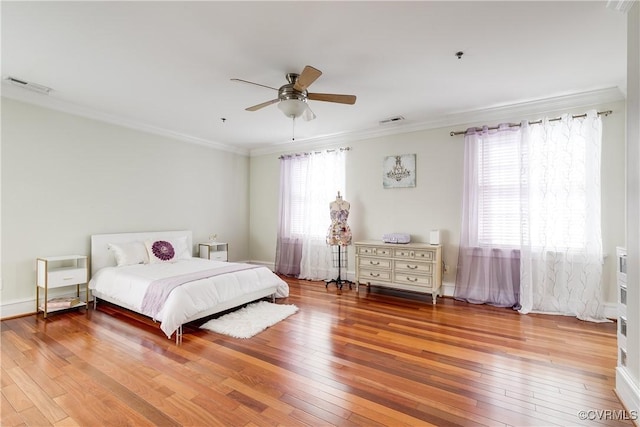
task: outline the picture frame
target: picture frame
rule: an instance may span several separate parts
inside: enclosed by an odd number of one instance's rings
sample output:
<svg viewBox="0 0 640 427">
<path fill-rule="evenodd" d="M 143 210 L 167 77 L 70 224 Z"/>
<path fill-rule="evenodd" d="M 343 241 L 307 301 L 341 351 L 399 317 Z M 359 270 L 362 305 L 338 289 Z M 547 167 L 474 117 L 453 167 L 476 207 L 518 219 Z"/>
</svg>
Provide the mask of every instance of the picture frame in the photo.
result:
<svg viewBox="0 0 640 427">
<path fill-rule="evenodd" d="M 408 188 L 416 186 L 416 154 L 404 154 L 400 155 L 394 155 L 385 157 L 383 163 L 383 186 L 385 189 L 400 188 Z"/>
</svg>

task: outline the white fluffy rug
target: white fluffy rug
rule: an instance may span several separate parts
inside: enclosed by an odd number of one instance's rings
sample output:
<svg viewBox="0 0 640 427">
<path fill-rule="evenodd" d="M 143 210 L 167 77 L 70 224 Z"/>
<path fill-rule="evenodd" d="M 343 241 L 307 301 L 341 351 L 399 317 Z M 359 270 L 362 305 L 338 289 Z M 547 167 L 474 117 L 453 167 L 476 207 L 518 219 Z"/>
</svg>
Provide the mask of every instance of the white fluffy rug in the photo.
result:
<svg viewBox="0 0 640 427">
<path fill-rule="evenodd" d="M 265 301 L 262 301 L 248 305 L 243 308 L 207 322 L 201 326 L 201 328 L 238 338 L 249 338 L 295 313 L 300 309 L 296 305 L 276 304 Z"/>
</svg>

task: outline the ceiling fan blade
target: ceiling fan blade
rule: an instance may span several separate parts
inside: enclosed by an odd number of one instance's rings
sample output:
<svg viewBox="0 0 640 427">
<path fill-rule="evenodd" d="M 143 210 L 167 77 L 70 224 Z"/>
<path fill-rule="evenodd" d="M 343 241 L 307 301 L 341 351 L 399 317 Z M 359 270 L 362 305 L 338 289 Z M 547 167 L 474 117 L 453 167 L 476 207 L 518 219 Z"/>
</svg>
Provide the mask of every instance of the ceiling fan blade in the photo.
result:
<svg viewBox="0 0 640 427">
<path fill-rule="evenodd" d="M 322 72 L 313 67 L 307 65 L 302 72 L 296 81 L 293 87 L 296 90 L 301 92 L 305 90 L 309 86 L 318 78 L 321 76 Z"/>
<path fill-rule="evenodd" d="M 267 106 L 275 103 L 279 101 L 279 99 L 277 98 L 272 100 L 264 102 L 263 103 L 252 106 L 245 109 L 247 111 L 256 111 Z"/>
<path fill-rule="evenodd" d="M 307 98 L 311 100 L 330 102 L 348 104 L 355 104 L 356 100 L 356 96 L 354 95 L 333 94 L 319 93 L 308 93 Z"/>
<path fill-rule="evenodd" d="M 243 83 L 248 84 L 259 86 L 278 91 L 278 90 L 279 89 L 268 86 L 257 83 L 252 82 L 240 79 L 234 78 L 233 78 L 229 80 L 239 82 Z"/>
</svg>

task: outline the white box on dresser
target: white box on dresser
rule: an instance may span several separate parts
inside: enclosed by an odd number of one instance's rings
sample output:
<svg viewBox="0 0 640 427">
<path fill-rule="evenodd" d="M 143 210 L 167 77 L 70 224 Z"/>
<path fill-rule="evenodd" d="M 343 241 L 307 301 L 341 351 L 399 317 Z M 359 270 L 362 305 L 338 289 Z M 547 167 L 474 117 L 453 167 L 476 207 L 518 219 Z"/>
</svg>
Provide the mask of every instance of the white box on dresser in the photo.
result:
<svg viewBox="0 0 640 427">
<path fill-rule="evenodd" d="M 442 287 L 442 246 L 422 243 L 393 244 L 375 240 L 367 240 L 354 243 L 356 250 L 356 287 L 362 284 L 379 286 L 422 293 L 431 294 L 433 303 L 436 304 L 436 298 Z"/>
</svg>

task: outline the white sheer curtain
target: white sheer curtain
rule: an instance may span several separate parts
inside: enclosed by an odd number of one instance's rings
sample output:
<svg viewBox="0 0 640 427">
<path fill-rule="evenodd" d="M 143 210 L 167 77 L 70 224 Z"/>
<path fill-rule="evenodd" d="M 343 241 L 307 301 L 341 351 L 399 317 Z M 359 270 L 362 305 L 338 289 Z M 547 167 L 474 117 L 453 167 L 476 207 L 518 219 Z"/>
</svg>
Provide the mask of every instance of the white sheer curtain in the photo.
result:
<svg viewBox="0 0 640 427">
<path fill-rule="evenodd" d="M 519 235 L 521 218 L 520 213 L 520 132 L 518 128 L 501 125 L 497 130 L 486 127 L 478 131 L 474 127 L 466 132 L 465 139 L 463 206 L 463 217 L 454 298 L 473 303 L 485 303 L 498 306 L 519 308 L 520 266 Z"/>
<path fill-rule="evenodd" d="M 334 150 L 310 154 L 291 156 L 284 156 L 281 160 L 279 224 L 276 253 L 276 272 L 304 279 L 313 280 L 331 279 L 338 274 L 333 265 L 331 249 L 326 242 L 326 234 L 331 222 L 330 217 L 329 204 L 335 198 L 338 191 L 345 195 L 345 176 L 346 150 Z"/>
<path fill-rule="evenodd" d="M 528 195 L 523 206 L 521 272 L 521 313 L 538 312 L 572 315 L 584 320 L 595 321 L 604 321 L 601 291 L 603 255 L 601 229 L 601 147 L 602 125 L 601 119 L 595 111 L 589 111 L 585 118 L 574 118 L 564 114 L 559 121 L 544 120 L 540 125 L 522 124 L 522 143 L 530 160 L 523 165 L 522 184 Z"/>
<path fill-rule="evenodd" d="M 469 131 L 465 138 L 465 180 L 462 230 L 455 295 L 457 299 L 519 308 L 521 313 L 537 312 L 570 315 L 589 321 L 604 321 L 601 300 L 602 265 L 603 260 L 600 215 L 600 163 L 602 123 L 596 111 L 589 111 L 585 117 L 573 118 L 566 114 L 558 120 L 543 119 L 541 124 L 522 123 L 520 127 L 501 126 L 495 130 Z"/>
</svg>

